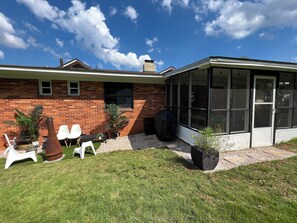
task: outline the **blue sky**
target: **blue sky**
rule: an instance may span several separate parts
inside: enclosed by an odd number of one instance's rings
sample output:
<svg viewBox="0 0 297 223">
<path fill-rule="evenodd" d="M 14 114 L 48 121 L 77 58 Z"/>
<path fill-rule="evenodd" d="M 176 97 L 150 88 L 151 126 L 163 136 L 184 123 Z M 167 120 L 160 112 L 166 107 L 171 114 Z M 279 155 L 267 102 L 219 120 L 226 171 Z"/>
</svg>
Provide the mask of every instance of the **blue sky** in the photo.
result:
<svg viewBox="0 0 297 223">
<path fill-rule="evenodd" d="M 110 0 L 74 0 L 70 1 L 52 0 L 1 0 L 0 9 L 0 64 L 9 64 L 35 66 L 58 66 L 60 56 L 66 61 L 77 58 L 85 62 L 90 66 L 105 69 L 141 70 L 144 59 L 152 59 L 156 62 L 158 72 L 170 66 L 180 67 L 209 56 L 247 57 L 257 59 L 297 62 L 297 0 L 248 0 L 244 1 L 234 0 Z"/>
</svg>

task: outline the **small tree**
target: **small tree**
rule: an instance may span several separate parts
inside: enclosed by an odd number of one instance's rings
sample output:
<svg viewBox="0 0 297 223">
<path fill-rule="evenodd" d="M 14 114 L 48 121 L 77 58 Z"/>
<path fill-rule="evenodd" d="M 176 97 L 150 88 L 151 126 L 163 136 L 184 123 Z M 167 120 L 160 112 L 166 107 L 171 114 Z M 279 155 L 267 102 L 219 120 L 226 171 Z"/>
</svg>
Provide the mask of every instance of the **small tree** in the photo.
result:
<svg viewBox="0 0 297 223">
<path fill-rule="evenodd" d="M 114 104 L 110 104 L 108 105 L 107 106 L 107 112 L 109 116 L 109 118 L 107 121 L 107 128 L 112 134 L 116 134 L 126 126 L 128 125 L 129 121 L 129 120 L 126 116 L 125 117 L 121 111 L 120 111 L 118 106 Z"/>
<path fill-rule="evenodd" d="M 38 105 L 34 107 L 34 109 L 27 115 L 25 114 L 18 109 L 15 109 L 15 121 L 5 121 L 4 123 L 6 124 L 18 126 L 20 128 L 22 137 L 28 137 L 33 141 L 37 141 L 39 137 L 40 124 L 43 119 L 42 115 L 43 111 L 43 106 L 39 105 Z"/>
</svg>

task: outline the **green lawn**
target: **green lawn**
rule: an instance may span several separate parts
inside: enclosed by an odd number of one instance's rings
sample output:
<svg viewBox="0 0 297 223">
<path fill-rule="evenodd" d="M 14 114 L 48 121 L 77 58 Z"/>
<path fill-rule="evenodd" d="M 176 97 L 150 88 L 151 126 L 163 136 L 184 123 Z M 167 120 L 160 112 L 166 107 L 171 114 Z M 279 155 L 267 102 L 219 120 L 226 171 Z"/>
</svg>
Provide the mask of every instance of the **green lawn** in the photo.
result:
<svg viewBox="0 0 297 223">
<path fill-rule="evenodd" d="M 276 144 L 276 148 L 277 147 L 281 149 L 284 149 L 288 151 L 295 152 L 297 152 L 297 138 L 292 138 L 291 140 L 284 142 L 282 142 L 278 144 Z"/>
<path fill-rule="evenodd" d="M 28 162 L 15 164 L 7 170 L 0 169 L 0 222 L 283 222 L 297 222 L 297 157 L 279 161 L 269 162 L 246 166 L 235 169 L 208 174 L 195 169 L 191 165 L 168 149 L 147 149 L 134 151 L 122 151 L 100 154 L 96 156 L 89 156 L 82 160 L 76 157 L 49 164 Z M 4 159 L 0 163 L 4 168 Z"/>
</svg>

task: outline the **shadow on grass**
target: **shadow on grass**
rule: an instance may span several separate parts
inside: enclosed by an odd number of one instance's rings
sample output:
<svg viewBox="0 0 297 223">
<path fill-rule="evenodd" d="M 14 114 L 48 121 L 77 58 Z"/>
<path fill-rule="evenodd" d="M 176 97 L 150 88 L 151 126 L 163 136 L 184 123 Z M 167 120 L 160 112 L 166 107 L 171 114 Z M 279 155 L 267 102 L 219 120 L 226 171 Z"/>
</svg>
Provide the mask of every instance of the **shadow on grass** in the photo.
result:
<svg viewBox="0 0 297 223">
<path fill-rule="evenodd" d="M 194 165 L 194 164 L 187 160 L 182 157 L 178 156 L 176 158 L 175 156 L 172 160 L 173 162 L 181 164 L 186 168 L 190 170 L 201 170 Z"/>
</svg>

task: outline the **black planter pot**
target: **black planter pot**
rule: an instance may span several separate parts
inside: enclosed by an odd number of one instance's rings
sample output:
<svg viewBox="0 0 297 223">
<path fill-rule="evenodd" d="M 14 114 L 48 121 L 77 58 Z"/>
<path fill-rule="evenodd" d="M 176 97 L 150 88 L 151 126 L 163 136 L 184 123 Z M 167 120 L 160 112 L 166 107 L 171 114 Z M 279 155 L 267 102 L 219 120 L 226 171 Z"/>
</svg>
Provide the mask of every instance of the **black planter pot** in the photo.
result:
<svg viewBox="0 0 297 223">
<path fill-rule="evenodd" d="M 191 149 L 191 155 L 193 163 L 200 169 L 203 170 L 212 170 L 217 166 L 219 159 L 219 151 L 215 151 L 211 153 L 207 153 L 199 149 L 200 148 L 196 146 L 192 146 Z"/>
</svg>

